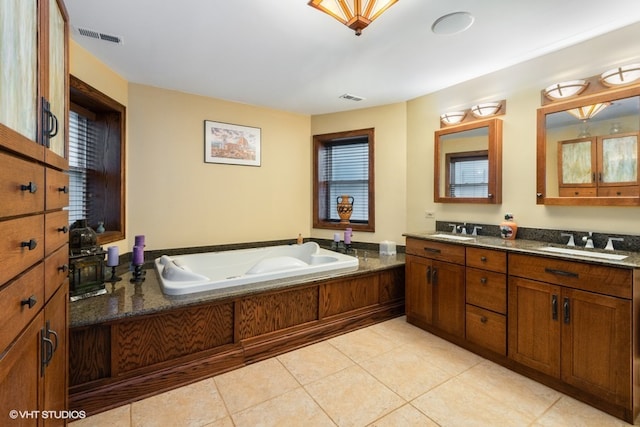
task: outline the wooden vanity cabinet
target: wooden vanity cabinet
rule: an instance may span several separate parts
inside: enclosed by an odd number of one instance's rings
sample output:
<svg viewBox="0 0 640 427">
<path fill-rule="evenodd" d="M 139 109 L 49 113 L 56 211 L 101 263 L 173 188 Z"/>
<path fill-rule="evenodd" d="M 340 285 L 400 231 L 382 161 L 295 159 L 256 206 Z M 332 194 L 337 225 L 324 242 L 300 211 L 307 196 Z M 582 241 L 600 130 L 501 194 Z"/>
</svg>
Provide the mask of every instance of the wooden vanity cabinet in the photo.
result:
<svg viewBox="0 0 640 427">
<path fill-rule="evenodd" d="M 409 322 L 425 329 L 438 331 L 454 337 L 464 338 L 465 332 L 465 250 L 464 246 L 407 238 L 406 245 L 406 315 Z"/>
<path fill-rule="evenodd" d="M 509 338 L 508 355 L 510 359 L 558 379 L 592 396 L 586 400 L 595 399 L 614 405 L 614 409 L 604 408 L 613 413 L 617 407 L 620 417 L 632 422 L 634 417 L 632 397 L 632 300 L 633 270 L 627 269 L 518 254 L 509 254 L 508 322 Z"/>
<path fill-rule="evenodd" d="M 506 270 L 507 266 L 507 256 L 505 252 L 490 249 L 466 247 L 466 277 L 465 281 L 466 293 L 466 340 L 506 357 L 506 334 L 507 322 L 506 318 L 507 300 Z"/>
</svg>

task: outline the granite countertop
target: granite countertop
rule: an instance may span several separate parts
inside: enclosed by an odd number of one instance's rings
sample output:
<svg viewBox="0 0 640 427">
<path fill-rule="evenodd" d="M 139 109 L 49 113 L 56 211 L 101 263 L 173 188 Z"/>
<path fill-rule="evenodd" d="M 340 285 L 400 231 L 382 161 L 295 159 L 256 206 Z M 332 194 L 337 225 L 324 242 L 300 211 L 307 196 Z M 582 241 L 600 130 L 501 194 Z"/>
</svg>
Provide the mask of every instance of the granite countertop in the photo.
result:
<svg viewBox="0 0 640 427">
<path fill-rule="evenodd" d="M 113 283 L 105 282 L 107 294 L 90 297 L 70 303 L 70 327 L 78 327 L 113 321 L 133 316 L 156 313 L 161 311 L 179 307 L 186 306 L 256 294 L 268 290 L 281 289 L 320 282 L 330 279 L 354 276 L 404 265 L 405 257 L 403 253 L 392 256 L 378 256 L 377 252 L 358 249 L 359 267 L 356 271 L 304 276 L 293 278 L 280 279 L 228 288 L 178 296 L 165 295 L 161 289 L 156 270 L 151 268 L 145 270 L 145 281 L 135 284 L 130 282 L 131 272 L 124 274 L 121 281 Z"/>
<path fill-rule="evenodd" d="M 530 254 L 558 259 L 563 259 L 617 267 L 630 268 L 640 268 L 640 253 L 625 251 L 597 249 L 588 249 L 578 246 L 572 247 L 539 241 L 522 239 L 508 240 L 497 237 L 487 236 L 477 236 L 454 234 L 446 232 L 434 231 L 426 231 L 428 232 L 409 233 L 405 233 L 404 236 L 414 238 L 462 245 L 467 246 L 504 250 L 510 252 Z M 550 252 L 540 249 L 546 247 L 555 247 L 561 249 L 567 249 L 574 250 L 585 253 L 585 255 Z M 627 257 L 621 260 L 598 258 L 586 255 L 590 253 L 596 253 L 622 255 Z M 444 235 L 471 238 L 468 240 L 457 240 L 445 237 L 437 237 L 437 235 Z"/>
</svg>

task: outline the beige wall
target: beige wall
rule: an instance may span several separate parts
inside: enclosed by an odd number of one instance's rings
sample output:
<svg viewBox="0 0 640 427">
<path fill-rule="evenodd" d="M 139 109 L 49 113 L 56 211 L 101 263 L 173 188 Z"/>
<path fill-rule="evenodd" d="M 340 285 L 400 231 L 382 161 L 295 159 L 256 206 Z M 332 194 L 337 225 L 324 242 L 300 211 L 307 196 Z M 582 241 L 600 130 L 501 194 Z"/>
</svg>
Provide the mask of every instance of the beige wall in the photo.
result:
<svg viewBox="0 0 640 427">
<path fill-rule="evenodd" d="M 407 153 L 407 231 L 415 232 L 434 229 L 435 220 L 425 217 L 425 212 L 433 212 L 436 220 L 498 224 L 506 212 L 512 212 L 520 226 L 633 234 L 638 234 L 639 207 L 574 207 L 542 206 L 536 205 L 536 111 L 541 105 L 540 90 L 555 82 L 593 76 L 615 66 L 640 61 L 640 53 L 637 49 L 637 36 L 640 32 L 640 23 L 583 43 L 491 74 L 408 102 Z M 507 99 L 507 112 L 502 118 L 504 122 L 503 137 L 503 204 L 494 206 L 447 204 L 433 203 L 433 134 L 439 127 L 439 115 L 444 112 L 469 107 L 476 102 Z"/>
<path fill-rule="evenodd" d="M 311 120 L 311 131 L 313 135 L 368 128 L 375 128 L 374 138 L 375 162 L 375 213 L 376 229 L 375 233 L 355 232 L 353 236 L 354 241 L 378 243 L 383 240 L 392 240 L 404 245 L 402 233 L 406 232 L 406 110 L 406 103 L 398 103 L 380 107 L 363 109 L 346 112 L 313 116 Z M 310 235 L 314 237 L 331 239 L 336 230 L 313 229 Z"/>
</svg>

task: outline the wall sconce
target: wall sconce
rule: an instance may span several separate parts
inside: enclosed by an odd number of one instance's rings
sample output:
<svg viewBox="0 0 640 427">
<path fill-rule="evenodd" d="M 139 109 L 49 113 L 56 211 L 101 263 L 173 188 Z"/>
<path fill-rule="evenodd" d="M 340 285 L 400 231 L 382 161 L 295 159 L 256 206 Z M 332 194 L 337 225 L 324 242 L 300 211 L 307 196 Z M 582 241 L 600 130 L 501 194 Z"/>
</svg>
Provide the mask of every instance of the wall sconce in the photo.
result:
<svg viewBox="0 0 640 427">
<path fill-rule="evenodd" d="M 489 102 L 487 103 L 483 103 L 472 106 L 471 109 L 472 114 L 477 118 L 486 118 L 494 115 L 498 113 L 502 106 L 502 102 Z"/>
<path fill-rule="evenodd" d="M 557 83 L 547 87 L 543 92 L 546 97 L 552 100 L 566 99 L 572 97 L 577 96 L 585 90 L 589 84 L 587 81 L 581 79 L 577 80 L 573 80 L 560 83 Z"/>
<path fill-rule="evenodd" d="M 636 63 L 634 64 L 630 64 L 609 70 L 601 74 L 600 81 L 603 85 L 610 87 L 620 86 L 630 84 L 640 79 L 640 63 Z"/>
<path fill-rule="evenodd" d="M 453 111 L 455 112 L 450 112 L 442 114 L 440 117 L 442 123 L 446 125 L 452 125 L 460 123 L 465 117 L 466 115 L 466 111 Z"/>
</svg>

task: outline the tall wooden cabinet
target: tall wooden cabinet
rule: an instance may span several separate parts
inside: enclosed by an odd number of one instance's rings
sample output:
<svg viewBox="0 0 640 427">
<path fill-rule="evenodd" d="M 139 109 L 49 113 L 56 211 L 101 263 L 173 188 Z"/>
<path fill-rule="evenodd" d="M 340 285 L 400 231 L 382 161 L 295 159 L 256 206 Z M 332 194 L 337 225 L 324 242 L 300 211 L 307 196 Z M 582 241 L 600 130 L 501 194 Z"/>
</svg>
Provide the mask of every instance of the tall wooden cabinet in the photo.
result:
<svg viewBox="0 0 640 427">
<path fill-rule="evenodd" d="M 0 425 L 65 425 L 64 414 L 67 390 L 68 265 L 68 213 L 62 209 L 68 205 L 68 137 L 68 15 L 61 0 L 22 0 L 0 2 L 0 16 L 4 17 L 0 31 L 0 66 L 2 73 L 0 90 L 0 230 L 0 369 Z M 22 411 L 15 420 L 11 416 L 10 410 Z M 41 411 L 55 411 L 46 416 Z"/>
</svg>

